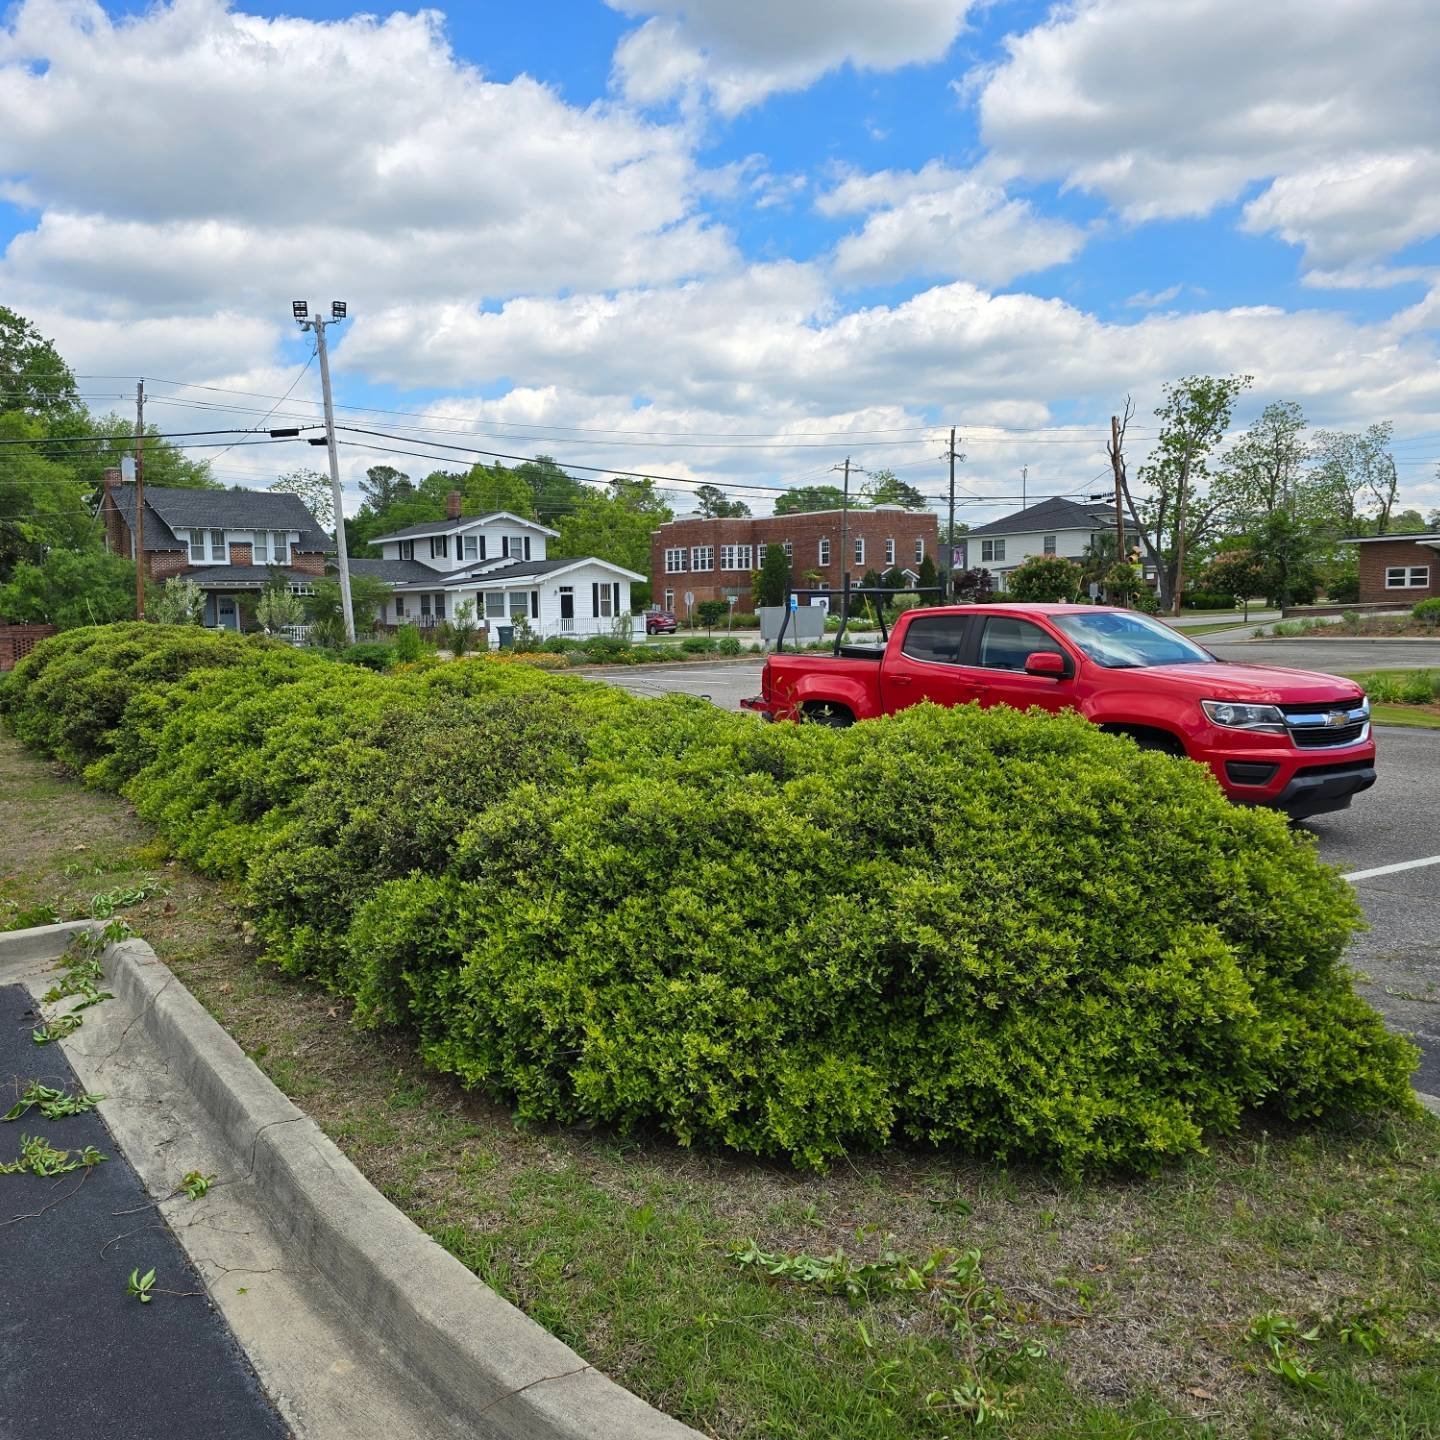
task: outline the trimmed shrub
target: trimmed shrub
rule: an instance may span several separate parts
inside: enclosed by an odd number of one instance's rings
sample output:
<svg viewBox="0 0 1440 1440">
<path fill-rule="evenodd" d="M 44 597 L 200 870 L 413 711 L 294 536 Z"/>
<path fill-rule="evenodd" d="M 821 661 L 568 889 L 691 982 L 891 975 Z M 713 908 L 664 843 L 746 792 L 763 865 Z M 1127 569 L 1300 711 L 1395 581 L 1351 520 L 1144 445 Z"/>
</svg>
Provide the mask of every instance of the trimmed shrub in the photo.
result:
<svg viewBox="0 0 1440 1440">
<path fill-rule="evenodd" d="M 680 649 L 687 654 L 710 654 L 715 652 L 716 644 L 713 638 L 708 637 L 690 636 L 681 641 Z"/>
<path fill-rule="evenodd" d="M 1429 626 L 1432 630 L 1440 625 L 1440 595 L 1417 603 L 1412 609 L 1412 617 Z"/>
<path fill-rule="evenodd" d="M 742 647 L 740 640 L 732 636 L 727 636 L 718 640 L 717 647 L 718 653 L 728 656 L 740 655 Z"/>
<path fill-rule="evenodd" d="M 1231 806 L 1208 771 L 1103 734 L 1078 717 L 925 706 L 849 729 L 760 725 L 687 696 L 653 700 L 526 666 L 482 660 L 383 674 L 233 637 L 191 632 L 176 649 L 120 625 L 46 640 L 0 690 L 9 722 L 43 748 L 80 757 L 92 782 L 122 789 L 196 865 L 241 879 L 272 959 L 356 997 L 363 1022 L 409 1026 L 428 1062 L 544 1121 L 658 1127 L 677 1138 L 817 1166 L 844 1152 L 905 1139 L 1079 1171 L 1159 1166 L 1263 1105 L 1291 1118 L 1409 1106 L 1414 1054 L 1354 992 L 1340 958 L 1360 916 L 1353 892 L 1277 814 Z M 100 713 L 91 676 L 118 680 L 124 702 Z"/>
<path fill-rule="evenodd" d="M 341 654 L 340 658 L 348 663 L 383 672 L 392 668 L 396 659 L 394 646 L 383 642 L 360 642 L 346 648 Z"/>
</svg>

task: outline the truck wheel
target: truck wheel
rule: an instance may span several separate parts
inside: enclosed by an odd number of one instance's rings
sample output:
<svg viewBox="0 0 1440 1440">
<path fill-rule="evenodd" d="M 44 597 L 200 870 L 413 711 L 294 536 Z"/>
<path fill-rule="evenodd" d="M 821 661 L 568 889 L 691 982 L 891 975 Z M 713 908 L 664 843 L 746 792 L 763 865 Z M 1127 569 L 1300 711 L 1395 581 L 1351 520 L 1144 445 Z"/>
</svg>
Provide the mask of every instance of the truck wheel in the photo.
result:
<svg viewBox="0 0 1440 1440">
<path fill-rule="evenodd" d="M 832 728 L 845 728 L 854 724 L 854 718 L 850 711 L 841 706 L 827 702 L 820 702 L 807 705 L 802 712 L 802 718 L 807 723 L 823 725 Z"/>
<path fill-rule="evenodd" d="M 1139 726 L 1104 726 L 1109 733 L 1125 735 L 1132 739 L 1141 749 L 1155 751 L 1183 759 L 1187 753 L 1178 739 L 1162 730 Z"/>
</svg>

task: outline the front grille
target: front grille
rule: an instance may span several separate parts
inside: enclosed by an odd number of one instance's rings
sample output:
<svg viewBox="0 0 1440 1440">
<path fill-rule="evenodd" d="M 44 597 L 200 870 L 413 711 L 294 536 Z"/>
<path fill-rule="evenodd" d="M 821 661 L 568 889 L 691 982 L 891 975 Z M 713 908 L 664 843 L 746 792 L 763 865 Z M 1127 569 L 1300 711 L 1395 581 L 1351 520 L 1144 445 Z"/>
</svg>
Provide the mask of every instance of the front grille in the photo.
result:
<svg viewBox="0 0 1440 1440">
<path fill-rule="evenodd" d="M 1297 748 L 1314 749 L 1337 748 L 1364 740 L 1368 730 L 1368 708 L 1365 702 L 1344 701 L 1331 704 L 1309 704 L 1285 707 L 1284 715 L 1288 731 Z"/>
<path fill-rule="evenodd" d="M 1291 733 L 1294 743 L 1301 748 L 1331 748 L 1354 743 L 1362 738 L 1367 727 L 1364 721 L 1335 728 L 1317 729 L 1292 729 Z"/>
</svg>

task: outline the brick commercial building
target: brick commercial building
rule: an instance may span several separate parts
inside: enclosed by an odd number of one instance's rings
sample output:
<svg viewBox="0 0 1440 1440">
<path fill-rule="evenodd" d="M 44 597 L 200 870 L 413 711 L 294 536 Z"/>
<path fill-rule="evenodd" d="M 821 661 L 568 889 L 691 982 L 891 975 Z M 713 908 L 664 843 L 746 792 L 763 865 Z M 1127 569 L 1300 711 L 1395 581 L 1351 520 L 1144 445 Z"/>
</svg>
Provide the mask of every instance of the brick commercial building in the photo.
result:
<svg viewBox="0 0 1440 1440">
<path fill-rule="evenodd" d="M 789 563 L 792 585 L 799 588 L 840 588 L 847 568 L 856 585 L 869 570 L 881 574 L 898 567 L 913 580 L 926 556 L 938 565 L 938 519 L 932 512 L 906 510 L 898 506 L 850 509 L 844 531 L 849 547 L 842 547 L 842 511 L 834 510 L 742 519 L 687 518 L 669 522 L 652 533 L 652 601 L 666 609 L 684 613 L 686 593 L 693 594 L 695 605 L 705 600 L 735 598 L 737 611 L 752 612 L 751 577 L 762 565 L 765 545 L 782 545 Z"/>
<path fill-rule="evenodd" d="M 1352 539 L 1345 543 L 1358 545 L 1359 603 L 1386 603 L 1401 609 L 1440 595 L 1440 533 L 1413 535 L 1385 535 Z"/>
</svg>

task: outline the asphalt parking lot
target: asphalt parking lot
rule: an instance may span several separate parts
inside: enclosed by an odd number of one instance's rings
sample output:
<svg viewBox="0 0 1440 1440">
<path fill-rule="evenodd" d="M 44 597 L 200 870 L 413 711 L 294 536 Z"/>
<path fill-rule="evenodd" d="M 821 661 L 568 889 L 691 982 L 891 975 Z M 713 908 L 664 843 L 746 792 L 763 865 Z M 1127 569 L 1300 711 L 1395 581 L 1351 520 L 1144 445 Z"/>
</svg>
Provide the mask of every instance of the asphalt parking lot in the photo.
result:
<svg viewBox="0 0 1440 1440">
<path fill-rule="evenodd" d="M 1322 857 L 1358 875 L 1354 883 L 1371 928 L 1358 937 L 1350 957 L 1359 975 L 1357 986 L 1397 1030 L 1410 1034 L 1424 1052 L 1416 1088 L 1440 1097 L 1440 732 L 1376 726 L 1379 753 L 1377 786 L 1356 798 L 1351 809 L 1307 820 L 1303 828 L 1317 837 Z M 621 672 L 599 669 L 589 673 L 639 694 L 689 693 L 729 709 L 738 709 L 741 697 L 759 693 L 761 660 L 659 667 Z M 1215 646 L 1222 659 L 1344 671 L 1440 665 L 1440 646 L 1385 647 L 1385 656 L 1361 645 L 1264 643 Z"/>
</svg>

